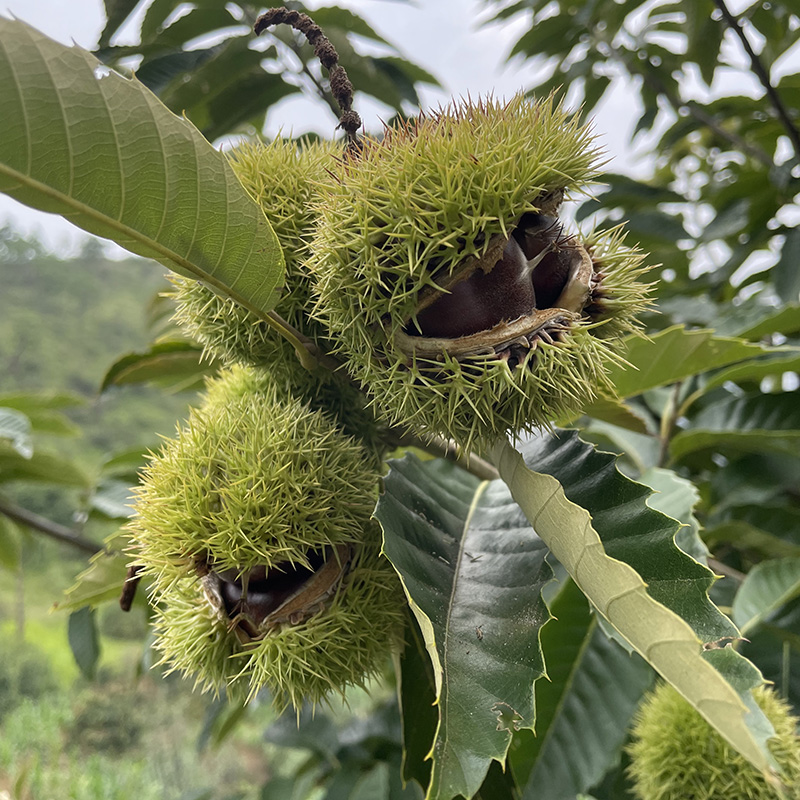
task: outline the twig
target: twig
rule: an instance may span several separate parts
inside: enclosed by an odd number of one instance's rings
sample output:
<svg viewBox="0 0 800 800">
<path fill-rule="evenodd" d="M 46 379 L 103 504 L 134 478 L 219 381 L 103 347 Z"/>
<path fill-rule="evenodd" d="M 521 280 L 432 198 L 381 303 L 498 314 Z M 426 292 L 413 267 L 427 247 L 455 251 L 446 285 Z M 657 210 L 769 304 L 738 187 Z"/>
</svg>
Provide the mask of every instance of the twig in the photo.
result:
<svg viewBox="0 0 800 800">
<path fill-rule="evenodd" d="M 718 574 L 732 579 L 740 584 L 745 580 L 746 576 L 745 574 L 731 567 L 716 559 L 709 557 L 707 560 L 708 567 Z"/>
<path fill-rule="evenodd" d="M 753 71 L 759 79 L 767 94 L 792 143 L 796 156 L 800 158 L 800 133 L 791 119 L 786 108 L 771 81 L 768 73 L 761 60 L 752 47 L 748 39 L 740 18 L 731 13 L 723 0 L 714 0 L 715 4 L 721 13 L 729 28 L 734 31 L 740 40 L 745 51 L 749 58 Z"/>
<path fill-rule="evenodd" d="M 664 83 L 649 72 L 637 70 L 638 64 L 624 51 L 619 48 L 610 48 L 626 65 L 631 73 L 641 75 L 642 79 L 658 94 L 664 97 L 676 113 L 683 110 L 691 116 L 714 132 L 720 138 L 726 140 L 740 150 L 769 168 L 774 167 L 774 162 L 767 152 L 761 148 L 748 142 L 737 134 L 728 130 L 721 125 L 707 112 L 695 103 L 690 101 L 685 102 L 671 93 Z"/>
<path fill-rule="evenodd" d="M 362 124 L 359 116 L 352 108 L 353 88 L 344 68 L 339 65 L 337 51 L 318 26 L 308 15 L 282 7 L 270 9 L 258 18 L 254 26 L 257 36 L 273 25 L 286 24 L 302 33 L 314 49 L 315 54 L 323 66 L 328 70 L 331 93 L 341 109 L 340 126 L 345 132 L 348 140 L 348 149 L 358 153 L 360 146 L 357 133 Z"/>
<path fill-rule="evenodd" d="M 496 469 L 491 463 L 477 455 L 467 452 L 453 441 L 436 435 L 430 439 L 418 437 L 410 431 L 392 428 L 393 442 L 396 446 L 413 447 L 423 450 L 437 457 L 443 458 L 454 462 L 481 480 L 494 480 L 500 477 Z"/>
<path fill-rule="evenodd" d="M 102 550 L 103 546 L 85 538 L 66 527 L 45 518 L 4 498 L 0 498 L 0 513 L 13 520 L 56 540 L 70 544 L 79 549 L 93 554 Z"/>
<path fill-rule="evenodd" d="M 135 564 L 128 567 L 125 580 L 119 600 L 120 609 L 127 612 L 131 609 L 139 583 L 141 579 L 142 565 Z"/>
<path fill-rule="evenodd" d="M 681 380 L 675 384 L 664 409 L 661 421 L 659 436 L 660 444 L 658 461 L 658 465 L 662 467 L 667 463 L 669 452 L 669 447 L 670 439 L 679 415 L 679 402 L 682 385 Z"/>
</svg>

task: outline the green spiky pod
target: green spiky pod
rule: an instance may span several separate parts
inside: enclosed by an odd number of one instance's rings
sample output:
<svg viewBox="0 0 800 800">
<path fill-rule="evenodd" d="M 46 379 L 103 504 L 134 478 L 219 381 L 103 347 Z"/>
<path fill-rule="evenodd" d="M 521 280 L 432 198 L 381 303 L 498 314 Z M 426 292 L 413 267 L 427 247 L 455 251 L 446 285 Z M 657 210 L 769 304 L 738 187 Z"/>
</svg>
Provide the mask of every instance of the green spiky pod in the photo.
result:
<svg viewBox="0 0 800 800">
<path fill-rule="evenodd" d="M 754 699 L 775 728 L 775 735 L 768 743 L 770 751 L 783 772 L 784 793 L 780 792 L 775 782 L 766 778 L 739 754 L 669 685 L 661 684 L 645 701 L 638 712 L 632 733 L 633 741 L 628 750 L 632 760 L 629 771 L 638 800 L 780 800 L 798 800 L 800 796 L 800 740 L 797 733 L 798 720 L 791 715 L 788 706 L 774 691 L 764 688 L 754 691 Z"/>
<path fill-rule="evenodd" d="M 644 278 L 654 267 L 644 264 L 645 256 L 638 248 L 625 244 L 626 233 L 622 224 L 609 229 L 592 231 L 582 238 L 583 245 L 591 259 L 596 278 L 583 313 L 595 323 L 591 332 L 600 338 L 613 340 L 641 331 L 640 315 L 650 306 L 650 294 L 656 284 L 643 282 Z"/>
<path fill-rule="evenodd" d="M 262 209 L 275 232 L 286 261 L 285 288 L 276 310 L 289 323 L 312 339 L 320 333 L 319 327 L 306 318 L 311 290 L 301 265 L 313 220 L 308 206 L 316 183 L 340 154 L 340 149 L 333 143 L 310 142 L 302 143 L 277 139 L 270 143 L 246 143 L 231 152 L 230 160 L 237 177 Z M 273 360 L 282 343 L 277 331 L 253 313 L 222 297 L 200 282 L 173 275 L 176 307 L 174 318 L 185 332 L 204 346 L 207 352 L 225 362 L 264 364 Z"/>
<path fill-rule="evenodd" d="M 285 395 L 279 386 L 264 379 L 253 392 L 242 377 L 229 388 L 225 403 L 218 384 L 209 400 L 150 461 L 136 495 L 136 514 L 129 524 L 135 561 L 150 575 L 157 612 L 157 644 L 169 666 L 194 676 L 203 688 L 228 687 L 233 695 L 252 697 L 264 686 L 273 693 L 277 705 L 317 703 L 332 691 L 343 692 L 349 685 L 361 685 L 384 666 L 385 658 L 399 636 L 402 623 L 402 590 L 392 566 L 380 555 L 381 533 L 371 514 L 377 497 L 379 468 L 357 441 L 343 434 L 330 418 Z"/>
<path fill-rule="evenodd" d="M 365 397 L 342 372 L 330 372 L 322 367 L 311 373 L 301 365 L 289 343 L 284 340 L 279 356 L 266 367 L 234 365 L 222 371 L 219 376 L 208 381 L 205 404 L 229 403 L 232 398 L 245 397 L 250 394 L 271 394 L 276 386 L 281 396 L 292 396 L 307 403 L 311 409 L 328 415 L 348 435 L 359 441 L 374 458 L 375 467 L 379 467 L 388 450 L 392 447 L 386 425 L 379 422 L 366 404 Z"/>
<path fill-rule="evenodd" d="M 330 338 L 355 378 L 367 388 L 377 411 L 392 424 L 406 425 L 422 436 L 445 435 L 468 447 L 488 442 L 503 434 L 543 426 L 562 414 L 577 411 L 600 391 L 611 391 L 606 376 L 608 362 L 618 359 L 615 338 L 595 335 L 599 326 L 611 331 L 608 320 L 596 321 L 586 310 L 602 293 L 602 273 L 578 238 L 566 234 L 557 216 L 564 193 L 578 191 L 594 176 L 597 154 L 587 130 L 551 99 L 535 104 L 519 96 L 508 102 L 469 102 L 388 131 L 381 141 L 365 139 L 360 158 L 341 161 L 318 198 L 318 222 L 308 263 L 315 280 L 317 318 L 328 327 Z M 619 298 L 622 305 L 642 291 L 632 274 Z M 629 327 L 640 304 L 638 300 L 618 329 Z M 606 317 L 619 313 L 607 302 Z"/>
</svg>

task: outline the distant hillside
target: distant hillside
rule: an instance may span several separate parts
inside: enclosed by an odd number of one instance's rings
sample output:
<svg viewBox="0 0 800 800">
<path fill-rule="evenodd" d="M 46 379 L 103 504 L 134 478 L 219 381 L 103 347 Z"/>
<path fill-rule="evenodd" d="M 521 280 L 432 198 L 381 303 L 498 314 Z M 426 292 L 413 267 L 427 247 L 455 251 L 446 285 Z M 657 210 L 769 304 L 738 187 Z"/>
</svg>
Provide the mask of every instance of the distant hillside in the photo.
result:
<svg viewBox="0 0 800 800">
<path fill-rule="evenodd" d="M 163 268 L 153 262 L 134 258 L 120 262 L 105 260 L 99 242 L 91 241 L 79 258 L 64 261 L 44 252 L 37 243 L 21 238 L 5 227 L 0 232 L 0 392 L 46 390 L 75 392 L 85 397 L 89 404 L 69 414 L 86 432 L 85 441 L 67 443 L 73 454 L 93 460 L 114 449 L 157 443 L 157 433 L 172 434 L 176 419 L 183 416 L 191 395 L 169 396 L 148 387 L 123 387 L 98 398 L 97 389 L 109 365 L 124 353 L 145 347 L 149 340 L 145 312 L 146 303 L 158 292 L 168 288 Z"/>
</svg>

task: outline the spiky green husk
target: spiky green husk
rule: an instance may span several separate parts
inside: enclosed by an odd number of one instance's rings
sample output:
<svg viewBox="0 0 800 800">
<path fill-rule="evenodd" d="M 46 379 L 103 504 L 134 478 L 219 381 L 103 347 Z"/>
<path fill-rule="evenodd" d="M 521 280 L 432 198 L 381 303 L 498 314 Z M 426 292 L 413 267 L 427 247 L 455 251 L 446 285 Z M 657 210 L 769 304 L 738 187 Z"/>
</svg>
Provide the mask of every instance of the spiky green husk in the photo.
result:
<svg viewBox="0 0 800 800">
<path fill-rule="evenodd" d="M 579 323 L 562 344 L 542 345 L 527 368 L 511 370 L 498 359 L 476 358 L 460 362 L 448 356 L 436 364 L 411 360 L 398 348 L 395 338 L 416 314 L 421 292 L 451 273 L 469 257 L 484 255 L 494 235 L 508 236 L 524 213 L 544 210 L 551 214 L 565 191 L 574 190 L 592 178 L 597 157 L 587 130 L 550 100 L 535 105 L 518 96 L 509 102 L 468 103 L 387 133 L 383 141 L 367 141 L 358 161 L 340 163 L 333 180 L 319 196 L 319 220 L 308 265 L 315 277 L 316 315 L 328 328 L 330 336 L 354 377 L 368 389 L 375 411 L 394 424 L 408 425 L 421 435 L 445 434 L 467 447 L 492 440 L 501 434 L 542 426 L 563 413 L 577 411 L 605 386 L 605 370 L 614 350 Z"/>
<path fill-rule="evenodd" d="M 276 140 L 268 144 L 247 143 L 232 151 L 230 158 L 233 169 L 244 186 L 262 209 L 274 230 L 284 254 L 286 265 L 285 288 L 276 310 L 291 324 L 313 338 L 320 333 L 319 326 L 307 320 L 310 292 L 309 280 L 301 265 L 307 247 L 313 220 L 309 205 L 316 183 L 334 163 L 339 150 L 334 143 L 309 142 L 299 145 L 295 141 Z M 255 314 L 220 296 L 200 282 L 173 275 L 176 307 L 174 318 L 185 332 L 204 346 L 208 353 L 227 362 L 262 364 L 273 360 L 281 339 L 277 332 Z"/>
<path fill-rule="evenodd" d="M 617 358 L 606 343 L 592 335 L 586 327 L 576 326 L 564 343 L 551 345 L 542 343 L 529 358 L 535 359 L 535 367 L 511 369 L 505 362 L 494 360 L 462 362 L 452 357 L 437 363 L 420 361 L 408 366 L 397 362 L 380 367 L 374 362 L 356 362 L 359 377 L 370 382 L 370 392 L 374 394 L 373 407 L 380 410 L 393 425 L 409 425 L 422 436 L 443 434 L 453 438 L 467 449 L 478 446 L 507 431 L 517 433 L 546 425 L 562 411 L 577 412 L 600 391 L 613 391 L 606 377 L 607 363 Z"/>
<path fill-rule="evenodd" d="M 365 397 L 344 374 L 331 372 L 321 367 L 311 373 L 301 365 L 291 345 L 285 339 L 278 358 L 265 367 L 232 366 L 208 382 L 205 402 L 227 404 L 233 399 L 256 393 L 269 394 L 276 389 L 281 396 L 293 396 L 307 403 L 312 410 L 324 413 L 337 423 L 346 434 L 358 440 L 373 457 L 377 468 L 388 449 L 386 426 L 378 422 L 366 405 Z"/>
<path fill-rule="evenodd" d="M 129 524 L 137 559 L 153 577 L 156 594 L 166 589 L 175 578 L 198 564 L 213 563 L 215 570 L 245 569 L 258 565 L 272 566 L 287 560 L 305 563 L 307 549 L 361 541 L 377 497 L 378 466 L 359 443 L 342 433 L 329 417 L 283 395 L 277 385 L 266 382 L 258 393 L 244 393 L 224 403 L 211 403 L 191 414 L 188 422 L 151 460 L 136 491 L 136 515 Z"/>
<path fill-rule="evenodd" d="M 663 683 L 652 693 L 639 710 L 633 731 L 633 743 L 628 747 L 632 763 L 629 771 L 639 800 L 777 800 L 783 796 L 759 772 L 740 755 L 669 685 Z M 791 716 L 788 706 L 773 691 L 762 688 L 754 692 L 755 700 L 775 728 L 775 736 L 768 745 L 776 761 L 784 771 L 784 779 L 788 793 L 783 798 L 800 799 L 800 740 L 797 735 L 797 720 Z"/>
<path fill-rule="evenodd" d="M 540 211 L 546 195 L 580 187 L 594 176 L 598 152 L 592 147 L 589 132 L 550 100 L 534 104 L 519 95 L 506 104 L 492 100 L 450 108 L 397 130 L 388 130 L 381 141 L 366 139 L 359 160 L 340 162 L 318 200 L 319 220 L 308 264 L 314 275 L 319 298 L 315 312 L 337 340 L 344 337 L 341 350 L 358 349 L 371 326 L 387 328 L 386 334 L 404 326 L 417 309 L 419 291 L 434 284 L 434 272 L 449 274 L 468 257 L 483 255 L 495 233 L 507 237 L 523 213 Z"/>
<path fill-rule="evenodd" d="M 592 301 L 586 311 L 592 320 L 599 323 L 593 330 L 594 334 L 605 339 L 617 339 L 641 330 L 640 316 L 651 304 L 651 294 L 654 284 L 643 282 L 643 278 L 654 267 L 643 264 L 645 256 L 637 247 L 631 247 L 625 243 L 626 233 L 621 225 L 610 229 L 593 231 L 581 239 L 597 270 L 603 277 Z"/>
<path fill-rule="evenodd" d="M 332 693 L 343 693 L 348 686 L 362 686 L 385 666 L 388 653 L 398 644 L 403 622 L 403 595 L 396 574 L 386 559 L 380 555 L 380 532 L 373 523 L 365 533 L 365 540 L 330 606 L 303 623 L 274 630 L 259 641 L 241 644 L 227 622 L 220 619 L 206 601 L 198 579 L 191 574 L 178 578 L 161 596 L 163 603 L 156 616 L 157 645 L 172 668 L 193 676 L 201 688 L 216 690 L 225 685 L 229 695 L 250 698 L 265 686 L 271 691 L 279 709 L 291 704 L 298 708 L 306 701 L 316 704 Z"/>
</svg>

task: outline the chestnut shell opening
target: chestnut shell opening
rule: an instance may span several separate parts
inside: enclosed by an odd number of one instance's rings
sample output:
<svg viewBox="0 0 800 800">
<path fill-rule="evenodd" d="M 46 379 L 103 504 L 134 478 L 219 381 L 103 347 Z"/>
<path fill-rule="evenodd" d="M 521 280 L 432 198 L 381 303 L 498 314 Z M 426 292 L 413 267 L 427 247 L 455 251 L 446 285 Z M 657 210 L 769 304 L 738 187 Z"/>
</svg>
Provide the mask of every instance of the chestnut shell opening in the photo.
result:
<svg viewBox="0 0 800 800">
<path fill-rule="evenodd" d="M 212 565 L 202 577 L 203 584 L 208 600 L 222 618 L 227 619 L 240 637 L 246 640 L 262 638 L 269 629 L 285 624 L 298 624 L 326 607 L 348 569 L 352 556 L 352 549 L 348 544 L 308 551 L 305 555 L 307 565 L 287 560 L 271 566 L 259 565 L 244 570 L 235 568 L 215 571 Z"/>
<path fill-rule="evenodd" d="M 528 212 L 523 216 L 507 241 L 501 242 L 502 247 L 489 248 L 484 259 L 475 263 L 466 275 L 457 270 L 452 283 L 434 299 L 424 303 L 403 331 L 409 337 L 446 340 L 473 336 L 545 310 L 556 309 L 580 313 L 588 298 L 588 291 L 592 270 L 591 261 L 582 246 L 564 234 L 562 226 L 557 217 Z"/>
</svg>

